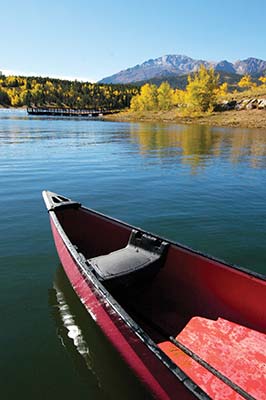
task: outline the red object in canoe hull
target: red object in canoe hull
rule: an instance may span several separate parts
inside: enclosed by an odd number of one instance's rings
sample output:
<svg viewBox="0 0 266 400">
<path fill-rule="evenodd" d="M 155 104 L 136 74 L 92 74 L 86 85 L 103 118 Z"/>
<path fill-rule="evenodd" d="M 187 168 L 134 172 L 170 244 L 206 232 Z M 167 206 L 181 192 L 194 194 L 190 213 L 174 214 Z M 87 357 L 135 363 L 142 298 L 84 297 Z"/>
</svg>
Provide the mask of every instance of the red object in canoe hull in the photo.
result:
<svg viewBox="0 0 266 400">
<path fill-rule="evenodd" d="M 82 207 L 77 209 L 66 206 L 66 211 L 56 207 L 50 211 L 51 226 L 59 258 L 74 289 L 90 314 L 126 362 L 154 396 L 158 399 L 176 399 L 207 398 L 208 388 L 201 386 L 204 392 L 189 378 L 189 374 L 184 373 L 166 352 L 161 351 L 163 341 L 154 336 L 150 339 L 127 313 L 124 308 L 126 303 L 121 306 L 89 270 L 84 271 L 84 260 L 102 254 L 107 254 L 127 245 L 132 227 L 109 218 Z M 153 332 L 153 322 L 166 330 L 169 335 L 176 336 L 187 324 L 193 316 L 198 315 L 215 320 L 221 317 L 260 332 L 266 332 L 265 300 L 266 296 L 266 285 L 264 279 L 204 256 L 182 246 L 170 243 L 164 266 L 149 289 L 139 293 L 137 302 L 143 305 L 141 312 L 152 320 L 149 327 L 145 322 L 142 326 L 148 333 Z M 176 314 L 177 309 L 182 311 L 180 316 Z M 46 191 L 46 197 L 54 195 Z M 244 398 L 236 393 L 236 399 Z M 100 237 L 101 246 L 96 239 Z M 73 246 L 78 244 L 78 250 Z M 173 268 L 173 262 L 177 267 Z"/>
</svg>

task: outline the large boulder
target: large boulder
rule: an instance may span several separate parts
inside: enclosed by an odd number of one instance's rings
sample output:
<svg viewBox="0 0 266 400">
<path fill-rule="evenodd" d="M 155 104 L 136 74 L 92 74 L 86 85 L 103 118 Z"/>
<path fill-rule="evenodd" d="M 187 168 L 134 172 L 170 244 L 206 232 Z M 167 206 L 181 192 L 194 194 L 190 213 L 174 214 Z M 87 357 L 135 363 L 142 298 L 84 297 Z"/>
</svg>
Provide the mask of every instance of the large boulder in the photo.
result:
<svg viewBox="0 0 266 400">
<path fill-rule="evenodd" d="M 260 99 L 258 100 L 258 104 L 257 108 L 260 109 L 266 109 L 266 99 Z"/>
<path fill-rule="evenodd" d="M 214 110 L 214 111 L 218 111 L 220 112 L 225 111 L 234 110 L 237 104 L 237 101 L 233 100 L 231 101 L 224 101 L 221 103 L 215 105 Z"/>
<path fill-rule="evenodd" d="M 237 104 L 235 108 L 236 110 L 240 111 L 246 109 L 246 107 L 250 101 L 250 99 L 243 99 L 245 100 L 240 100 Z"/>
<path fill-rule="evenodd" d="M 236 100 L 226 101 L 226 100 L 220 103 L 215 105 L 214 110 L 214 111 L 219 112 L 227 111 L 232 110 L 239 110 L 237 111 L 245 110 L 262 109 L 266 109 L 266 99 L 248 98 L 249 99 L 244 99 L 237 101 Z"/>
<path fill-rule="evenodd" d="M 247 105 L 246 104 L 246 109 L 249 110 L 251 110 L 257 108 L 258 104 L 258 99 L 251 99 Z"/>
</svg>

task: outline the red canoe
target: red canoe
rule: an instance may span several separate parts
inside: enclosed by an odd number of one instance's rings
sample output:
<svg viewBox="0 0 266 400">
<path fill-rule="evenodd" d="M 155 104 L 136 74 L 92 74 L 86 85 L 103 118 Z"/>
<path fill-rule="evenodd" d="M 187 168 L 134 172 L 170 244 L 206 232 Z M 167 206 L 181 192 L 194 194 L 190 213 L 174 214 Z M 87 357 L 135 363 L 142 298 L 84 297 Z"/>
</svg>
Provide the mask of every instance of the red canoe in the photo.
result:
<svg viewBox="0 0 266 400">
<path fill-rule="evenodd" d="M 266 399 L 266 278 L 256 273 L 229 265 L 180 245 L 143 231 L 84 207 L 79 203 L 45 190 L 43 196 L 48 210 L 55 243 L 60 260 L 74 289 L 87 310 L 122 357 L 156 399 Z"/>
</svg>

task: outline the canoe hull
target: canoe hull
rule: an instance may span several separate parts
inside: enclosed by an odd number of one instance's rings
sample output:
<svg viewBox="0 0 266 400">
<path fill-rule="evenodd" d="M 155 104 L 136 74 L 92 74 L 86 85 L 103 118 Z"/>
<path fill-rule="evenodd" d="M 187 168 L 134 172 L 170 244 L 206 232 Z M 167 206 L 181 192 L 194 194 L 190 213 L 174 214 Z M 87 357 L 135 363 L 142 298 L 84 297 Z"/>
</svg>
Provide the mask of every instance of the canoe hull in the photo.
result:
<svg viewBox="0 0 266 400">
<path fill-rule="evenodd" d="M 154 243 L 153 251 L 165 240 L 84 207 L 78 203 L 50 192 L 44 192 L 44 199 L 49 212 L 52 230 L 57 251 L 63 267 L 70 282 L 84 306 L 108 339 L 134 373 L 156 399 L 208 399 L 211 392 L 204 382 L 196 385 L 191 364 L 182 366 L 179 359 L 173 359 L 171 337 L 178 338 L 180 332 L 184 330 L 188 331 L 189 323 L 194 316 L 214 321 L 220 318 L 242 326 L 247 330 L 254 330 L 263 335 L 266 330 L 266 315 L 265 311 L 266 285 L 265 277 L 228 264 L 175 243 L 166 240 L 167 252 L 163 258 L 163 263 L 150 281 L 143 282 L 139 279 L 136 286 L 125 287 L 109 286 L 109 281 L 104 281 L 97 271 L 103 258 L 112 272 L 114 256 L 122 250 L 127 247 L 133 230 L 137 230 L 138 239 L 145 238 L 146 243 Z M 221 399 L 226 398 L 227 385 L 233 390 L 233 398 L 238 399 L 239 392 L 244 392 L 241 387 L 243 382 L 236 377 L 236 382 L 226 379 L 231 377 L 230 364 L 225 361 L 222 375 L 217 369 L 215 373 L 218 378 L 218 395 L 214 398 Z M 219 347 L 215 340 L 213 355 L 219 353 Z M 264 353 L 263 349 L 257 356 L 258 360 Z M 203 367 L 210 373 L 206 362 Z M 120 274 L 114 279 L 119 282 Z M 250 399 L 250 395 L 246 392 L 246 398 Z M 220 385 L 221 381 L 226 382 L 226 385 Z M 247 368 L 242 373 L 248 374 Z"/>
<path fill-rule="evenodd" d="M 147 344 L 143 342 L 126 322 L 122 320 L 119 314 L 109 303 L 106 297 L 106 293 L 101 293 L 101 291 L 89 277 L 88 275 L 85 277 L 76 260 L 69 250 L 68 243 L 65 243 L 59 230 L 55 215 L 50 215 L 50 222 L 55 244 L 59 258 L 67 276 L 73 288 L 91 316 L 99 326 L 108 339 L 135 374 L 150 392 L 152 397 L 163 400 L 170 399 L 194 399 L 195 397 L 172 373 L 153 352 L 149 350 Z"/>
</svg>

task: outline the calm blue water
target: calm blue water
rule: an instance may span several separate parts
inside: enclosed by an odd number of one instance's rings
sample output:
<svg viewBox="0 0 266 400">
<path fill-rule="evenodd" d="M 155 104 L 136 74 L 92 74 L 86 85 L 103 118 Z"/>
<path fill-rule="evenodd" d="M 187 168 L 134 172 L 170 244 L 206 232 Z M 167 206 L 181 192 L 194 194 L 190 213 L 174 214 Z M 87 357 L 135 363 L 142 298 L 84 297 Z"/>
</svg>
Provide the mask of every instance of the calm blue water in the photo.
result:
<svg viewBox="0 0 266 400">
<path fill-rule="evenodd" d="M 266 131 L 152 124 L 137 124 L 50 118 L 28 118 L 24 111 L 0 110 L 0 198 L 1 220 L 0 258 L 1 328 L 1 399 L 47 399 L 60 398 L 91 399 L 148 398 L 142 388 L 90 320 L 69 286 L 60 267 L 53 243 L 46 211 L 41 196 L 42 189 L 54 191 L 80 201 L 87 206 L 223 259 L 266 274 Z"/>
</svg>

